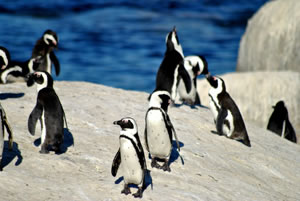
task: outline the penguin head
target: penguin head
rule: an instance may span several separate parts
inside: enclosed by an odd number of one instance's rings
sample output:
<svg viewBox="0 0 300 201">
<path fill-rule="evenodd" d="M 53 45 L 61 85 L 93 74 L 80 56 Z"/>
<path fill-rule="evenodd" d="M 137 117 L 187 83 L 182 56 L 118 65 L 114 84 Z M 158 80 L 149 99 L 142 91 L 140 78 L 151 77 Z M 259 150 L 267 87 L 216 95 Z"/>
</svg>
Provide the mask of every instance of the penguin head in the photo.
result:
<svg viewBox="0 0 300 201">
<path fill-rule="evenodd" d="M 211 86 L 214 91 L 218 94 L 224 91 L 226 91 L 225 83 L 223 79 L 217 76 L 212 76 L 209 72 L 206 76 L 207 80 Z"/>
<path fill-rule="evenodd" d="M 58 45 L 58 37 L 56 33 L 54 31 L 50 30 L 46 30 L 43 35 L 43 40 L 48 46 L 53 47 L 57 47 Z"/>
<path fill-rule="evenodd" d="M 183 51 L 181 45 L 180 45 L 176 30 L 175 26 L 172 31 L 168 33 L 168 35 L 166 37 L 166 44 L 167 50 L 166 50 L 167 52 L 172 51 L 177 51 L 182 57 L 183 58 L 184 58 Z"/>
<path fill-rule="evenodd" d="M 4 70 L 6 68 L 10 61 L 10 56 L 9 51 L 5 48 L 1 46 L 0 47 L 0 66 L 1 70 Z"/>
<path fill-rule="evenodd" d="M 136 132 L 137 134 L 137 125 L 134 119 L 130 117 L 125 117 L 120 120 L 112 122 L 114 123 L 112 124 L 119 125 L 121 128 L 121 130 L 126 131 L 132 131 L 131 133 L 135 134 Z"/>
<path fill-rule="evenodd" d="M 199 76 L 197 75 L 204 74 L 204 75 L 208 74 L 208 67 L 206 59 L 202 56 L 188 56 L 184 58 L 184 65 L 187 70 L 190 71 L 190 70 L 193 71 L 194 77 Z"/>
<path fill-rule="evenodd" d="M 33 85 L 34 81 L 37 85 L 37 91 L 39 92 L 41 89 L 46 88 L 53 88 L 53 79 L 51 75 L 48 72 L 44 71 L 38 71 L 29 75 L 27 84 L 28 86 L 28 83 L 32 83 Z"/>
<path fill-rule="evenodd" d="M 284 101 L 281 101 L 277 102 L 275 106 L 271 106 L 274 108 L 274 113 L 277 113 L 284 117 L 288 114 L 287 108 L 285 106 Z"/>
<path fill-rule="evenodd" d="M 156 107 L 161 108 L 165 111 L 167 112 L 169 106 L 171 102 L 170 93 L 166 91 L 154 91 L 150 96 L 149 108 L 150 107 Z"/>
</svg>

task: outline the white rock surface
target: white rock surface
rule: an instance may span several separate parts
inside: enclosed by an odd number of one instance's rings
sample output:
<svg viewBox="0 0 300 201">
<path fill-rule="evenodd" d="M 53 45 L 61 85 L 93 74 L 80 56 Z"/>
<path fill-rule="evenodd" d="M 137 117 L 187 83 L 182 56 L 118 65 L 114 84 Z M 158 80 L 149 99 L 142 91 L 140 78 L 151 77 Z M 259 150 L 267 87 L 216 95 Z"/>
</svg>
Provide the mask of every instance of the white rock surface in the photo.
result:
<svg viewBox="0 0 300 201">
<path fill-rule="evenodd" d="M 74 146 L 69 146 L 67 152 L 58 156 L 53 153 L 46 155 L 39 154 L 39 148 L 33 145 L 33 141 L 41 136 L 39 126 L 36 136 L 32 137 L 27 130 L 27 119 L 35 104 L 36 98 L 36 87 L 27 88 L 24 83 L 18 83 L 2 85 L 0 97 L 2 105 L 5 109 L 14 132 L 15 140 L 14 152 L 9 152 L 5 148 L 6 156 L 4 171 L 0 173 L 0 200 L 19 201 L 25 200 L 38 201 L 45 200 L 62 201 L 137 200 L 130 195 L 126 196 L 120 193 L 123 188 L 123 183 L 115 184 L 115 181 L 122 175 L 120 171 L 116 178 L 112 177 L 110 171 L 113 158 L 118 148 L 118 138 L 120 129 L 111 123 L 125 116 L 130 116 L 136 119 L 139 127 L 139 135 L 144 146 L 144 116 L 148 106 L 147 100 L 148 94 L 140 92 L 128 91 L 82 82 L 55 82 L 55 88 L 64 107 L 71 134 L 66 134 L 67 144 L 74 139 Z M 279 137 L 246 121 L 246 127 L 253 147 L 249 148 L 236 141 L 212 134 L 210 130 L 215 130 L 211 113 L 208 109 L 203 108 L 193 109 L 187 106 L 169 108 L 169 114 L 180 140 L 184 145 L 181 149 L 181 155 L 184 160 L 184 165 L 177 158 L 171 165 L 172 173 L 167 173 L 150 167 L 150 162 L 147 157 L 147 163 L 152 175 L 153 191 L 149 185 L 145 191 L 142 200 L 164 201 L 193 200 L 210 200 L 215 201 L 222 200 L 258 200 L 262 201 L 279 200 L 300 200 L 300 146 Z"/>
<path fill-rule="evenodd" d="M 237 66 L 237 71 L 285 71 L 290 70 L 300 72 L 300 19 L 300 0 L 275 0 L 268 2 L 258 10 L 255 14 L 249 21 L 245 32 L 240 42 L 239 52 Z"/>
<path fill-rule="evenodd" d="M 289 113 L 289 119 L 293 126 L 297 135 L 299 144 L 300 142 L 300 77 L 300 73 L 294 72 L 246 72 L 242 73 L 230 73 L 219 76 L 225 81 L 227 91 L 232 97 L 238 106 L 244 119 L 252 122 L 261 127 L 266 129 L 270 117 L 273 111 L 272 106 L 276 104 L 280 99 L 284 101 Z M 200 79 L 197 84 L 198 91 L 203 105 L 208 106 L 209 102 L 208 92 L 210 88 L 210 86 L 206 79 Z"/>
</svg>

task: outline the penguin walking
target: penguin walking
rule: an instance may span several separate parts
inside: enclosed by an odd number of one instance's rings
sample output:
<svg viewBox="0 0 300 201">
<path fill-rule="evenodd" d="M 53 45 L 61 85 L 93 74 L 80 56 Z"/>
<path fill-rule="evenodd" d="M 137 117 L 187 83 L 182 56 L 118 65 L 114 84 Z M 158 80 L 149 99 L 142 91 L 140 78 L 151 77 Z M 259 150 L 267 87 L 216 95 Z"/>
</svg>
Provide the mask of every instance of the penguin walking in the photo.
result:
<svg viewBox="0 0 300 201">
<path fill-rule="evenodd" d="M 268 126 L 267 124 L 267 129 L 275 133 L 280 136 L 289 140 L 295 143 L 297 143 L 297 140 L 295 132 L 293 127 L 289 120 L 288 115 L 288 111 L 286 107 L 285 106 L 284 101 L 278 101 L 274 107 L 273 105 L 274 110 L 269 119 Z"/>
<path fill-rule="evenodd" d="M 237 106 L 234 101 L 231 97 L 226 91 L 225 82 L 220 77 L 207 75 L 207 80 L 211 86 L 209 93 L 210 99 L 210 110 L 212 111 L 217 131 L 220 135 L 224 135 L 231 139 L 241 140 L 241 142 L 247 146 L 251 147 L 250 141 L 247 132 L 242 116 Z"/>
<path fill-rule="evenodd" d="M 145 177 L 147 169 L 146 162 L 142 145 L 139 138 L 137 125 L 134 119 L 129 117 L 126 117 L 112 123 L 121 127 L 119 139 L 120 147 L 113 160 L 111 171 L 113 177 L 115 177 L 118 171 L 120 164 L 121 164 L 123 172 L 124 182 L 124 189 L 120 192 L 127 195 L 131 193 L 129 186 L 129 184 L 134 184 L 138 186 L 138 191 L 132 196 L 141 198 L 144 190 L 146 186 L 145 183 Z"/>
<path fill-rule="evenodd" d="M 190 82 L 192 83 L 191 85 L 191 89 L 189 93 L 187 93 L 187 89 L 182 79 L 180 79 L 178 86 L 178 93 L 177 97 L 179 97 L 179 100 L 190 105 L 201 105 L 201 103 L 199 95 L 197 91 L 197 76 L 203 74 L 205 75 L 208 74 L 208 67 L 207 62 L 204 56 L 188 56 L 184 58 L 184 66 L 189 75 Z"/>
<path fill-rule="evenodd" d="M 30 77 L 37 85 L 37 91 L 38 91 L 36 104 L 28 119 L 28 129 L 31 135 L 35 135 L 35 129 L 37 120 L 40 119 L 42 131 L 41 140 L 41 148 L 40 153 L 47 154 L 51 149 L 57 153 L 61 152 L 60 151 L 60 146 L 62 145 L 64 137 L 64 119 L 66 123 L 65 114 L 63 108 L 59 99 L 53 87 L 53 80 L 50 74 L 44 71 L 45 72 L 37 72 L 33 73 Z"/>
<path fill-rule="evenodd" d="M 168 91 L 171 95 L 172 101 L 175 101 L 179 80 L 182 79 L 185 84 L 187 93 L 189 93 L 191 89 L 191 82 L 188 74 L 184 67 L 184 57 L 183 53 L 182 48 L 179 42 L 175 27 L 174 27 L 172 31 L 167 34 L 166 41 L 166 51 L 162 62 L 157 73 L 156 80 L 156 88 L 154 91 L 160 90 L 164 90 Z"/>
<path fill-rule="evenodd" d="M 9 123 L 4 109 L 0 103 L 0 171 L 4 170 L 3 169 L 2 164 L 1 165 L 3 155 L 4 145 L 4 129 L 5 127 L 7 134 L 8 132 L 9 145 L 8 147 L 11 152 L 13 149 L 13 135 L 12 130 Z"/>
<path fill-rule="evenodd" d="M 151 166 L 159 169 L 163 169 L 165 171 L 171 171 L 169 164 L 169 160 L 171 155 L 173 134 L 174 134 L 176 140 L 178 151 L 180 151 L 180 149 L 177 137 L 175 130 L 167 113 L 168 107 L 171 102 L 170 94 L 168 91 L 164 91 L 156 91 L 151 94 L 150 98 L 149 107 L 146 113 L 145 118 L 145 131 L 146 149 L 150 154 L 152 159 Z M 164 163 L 162 166 L 157 163 L 157 161 L 163 161 Z"/>
<path fill-rule="evenodd" d="M 54 49 L 58 47 L 58 37 L 56 33 L 54 31 L 50 30 L 46 30 L 43 34 L 43 36 L 39 39 L 37 41 L 33 49 L 31 58 L 35 58 L 38 62 L 39 64 L 36 71 L 45 71 L 51 74 L 51 70 L 52 62 L 53 62 L 55 69 L 57 77 L 58 76 L 60 72 L 60 65 L 58 60 L 54 52 Z"/>
</svg>

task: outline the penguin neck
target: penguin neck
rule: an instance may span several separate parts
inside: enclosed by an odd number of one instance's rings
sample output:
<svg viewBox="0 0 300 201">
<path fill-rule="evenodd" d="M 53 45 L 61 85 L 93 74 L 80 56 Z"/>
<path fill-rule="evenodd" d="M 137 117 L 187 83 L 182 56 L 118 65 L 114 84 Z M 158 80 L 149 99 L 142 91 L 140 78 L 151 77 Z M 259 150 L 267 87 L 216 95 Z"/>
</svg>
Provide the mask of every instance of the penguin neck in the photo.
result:
<svg viewBox="0 0 300 201">
<path fill-rule="evenodd" d="M 134 135 L 137 134 L 137 130 L 135 129 L 125 129 L 127 130 L 122 130 L 120 131 L 120 135 L 124 135 L 131 138 L 134 138 Z"/>
</svg>

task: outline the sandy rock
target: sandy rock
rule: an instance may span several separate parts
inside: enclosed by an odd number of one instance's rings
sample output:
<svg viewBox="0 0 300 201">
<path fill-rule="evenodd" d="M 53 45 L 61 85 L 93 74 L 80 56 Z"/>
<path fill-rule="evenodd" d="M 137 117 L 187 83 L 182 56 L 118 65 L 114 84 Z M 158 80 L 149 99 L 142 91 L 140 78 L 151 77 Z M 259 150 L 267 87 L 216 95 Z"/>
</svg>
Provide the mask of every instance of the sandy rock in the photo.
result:
<svg viewBox="0 0 300 201">
<path fill-rule="evenodd" d="M 4 171 L 0 173 L 0 200 L 18 201 L 27 200 L 37 201 L 44 200 L 63 201 L 136 200 L 131 195 L 125 196 L 120 193 L 123 188 L 123 182 L 119 182 L 122 175 L 120 170 L 116 178 L 112 177 L 110 171 L 113 158 L 118 148 L 119 128 L 111 123 L 125 116 L 131 116 L 137 120 L 141 141 L 144 146 L 144 118 L 148 105 L 146 93 L 122 90 L 84 82 L 55 82 L 54 86 L 65 110 L 70 132 L 65 132 L 65 142 L 66 152 L 60 155 L 50 154 L 44 155 L 38 154 L 39 148 L 32 143 L 41 136 L 39 126 L 34 137 L 27 132 L 27 119 L 35 104 L 36 98 L 36 87 L 27 88 L 24 83 L 16 83 L 1 86 L 0 100 L 5 109 L 13 129 L 15 138 L 14 151 L 8 152 L 6 143 L 4 167 Z M 215 130 L 212 116 L 209 110 L 205 108 L 192 109 L 187 106 L 169 108 L 169 114 L 182 146 L 180 155 L 183 159 L 183 165 L 175 150 L 171 166 L 172 172 L 168 173 L 152 168 L 147 157 L 147 164 L 152 176 L 153 188 L 149 185 L 145 191 L 142 200 L 168 201 L 189 200 L 258 200 L 262 201 L 277 200 L 297 200 L 300 196 L 300 159 L 299 155 L 300 146 L 279 137 L 246 121 L 246 127 L 253 147 L 249 148 L 236 141 L 212 134 L 210 130 Z"/>
<path fill-rule="evenodd" d="M 219 76 L 225 81 L 227 90 L 238 106 L 245 120 L 250 121 L 263 128 L 267 128 L 268 121 L 273 111 L 272 106 L 276 104 L 280 100 L 284 101 L 289 113 L 289 119 L 293 126 L 300 142 L 300 77 L 300 73 L 292 72 L 246 72 L 244 73 L 231 73 Z M 197 85 L 201 100 L 203 105 L 209 106 L 209 100 L 208 93 L 210 86 L 206 80 L 206 79 L 198 80 Z"/>
<path fill-rule="evenodd" d="M 246 30 L 240 42 L 239 53 L 236 71 L 286 71 L 288 70 L 300 72 L 299 63 L 300 65 L 300 11 L 300 0 L 276 0 L 274 1 L 270 1 L 260 8 L 256 14 L 249 20 Z"/>
</svg>

